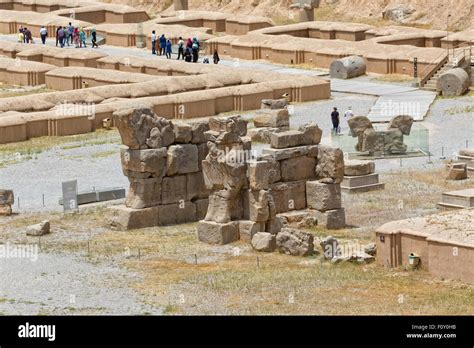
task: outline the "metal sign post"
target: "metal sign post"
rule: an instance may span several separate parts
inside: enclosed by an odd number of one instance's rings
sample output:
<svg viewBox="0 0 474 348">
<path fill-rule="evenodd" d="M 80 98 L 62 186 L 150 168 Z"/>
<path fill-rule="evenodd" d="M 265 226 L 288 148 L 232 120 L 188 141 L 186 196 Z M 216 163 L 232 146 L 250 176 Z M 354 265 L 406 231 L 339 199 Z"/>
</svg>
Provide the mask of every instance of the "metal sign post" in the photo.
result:
<svg viewBox="0 0 474 348">
<path fill-rule="evenodd" d="M 77 196 L 78 192 L 77 185 L 77 180 L 72 180 L 74 181 L 67 181 L 62 183 L 63 201 L 63 208 L 65 213 L 70 212 L 77 212 L 78 210 L 78 201 Z"/>
</svg>

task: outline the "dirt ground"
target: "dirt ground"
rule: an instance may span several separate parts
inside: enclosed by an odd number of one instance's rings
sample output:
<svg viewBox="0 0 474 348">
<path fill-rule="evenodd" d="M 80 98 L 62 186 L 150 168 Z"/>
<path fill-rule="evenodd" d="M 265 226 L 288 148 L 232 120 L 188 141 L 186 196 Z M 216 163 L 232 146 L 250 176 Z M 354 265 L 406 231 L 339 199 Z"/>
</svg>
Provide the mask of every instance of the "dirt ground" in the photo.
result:
<svg viewBox="0 0 474 348">
<path fill-rule="evenodd" d="M 375 265 L 335 264 L 322 260 L 321 254 L 305 258 L 288 256 L 277 253 L 256 253 L 248 244 L 240 242 L 224 246 L 214 246 L 201 243 L 197 240 L 194 224 L 144 229 L 124 232 L 110 230 L 106 222 L 106 206 L 83 207 L 78 214 L 66 215 L 59 213 L 18 215 L 0 220 L 0 240 L 4 243 L 41 243 L 41 252 L 49 256 L 69 254 L 94 265 L 118 267 L 132 276 L 121 280 L 126 287 L 134 291 L 143 305 L 169 315 L 188 314 L 235 314 L 366 315 L 396 314 L 405 315 L 474 315 L 474 286 L 456 281 L 437 279 L 422 271 L 410 271 L 401 268 L 390 270 Z M 442 192 L 473 186 L 474 178 L 461 182 L 447 182 L 441 170 L 408 171 L 402 170 L 382 175 L 380 180 L 386 182 L 386 190 L 343 196 L 343 204 L 346 209 L 349 228 L 337 231 L 328 231 L 317 227 L 310 230 L 318 238 L 330 235 L 336 236 L 342 243 L 358 243 L 364 245 L 370 242 L 375 228 L 388 221 L 434 213 Z M 41 238 L 25 236 L 25 226 L 47 218 L 51 221 L 52 233 Z M 47 314 L 51 311 L 45 305 L 40 313 Z M 107 314 L 107 309 L 99 308 L 96 313 Z M 101 286 L 112 286 L 112 282 L 104 281 Z M 153 310 L 142 309 L 142 314 L 150 314 Z M 88 313 L 95 313 L 90 307 Z"/>
</svg>

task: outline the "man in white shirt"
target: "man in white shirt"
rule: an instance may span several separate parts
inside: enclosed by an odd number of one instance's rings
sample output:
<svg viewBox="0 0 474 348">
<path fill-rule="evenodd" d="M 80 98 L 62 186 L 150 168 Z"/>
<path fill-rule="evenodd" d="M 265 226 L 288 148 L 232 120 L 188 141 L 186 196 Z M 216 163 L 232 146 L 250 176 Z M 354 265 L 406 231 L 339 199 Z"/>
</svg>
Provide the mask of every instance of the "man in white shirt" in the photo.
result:
<svg viewBox="0 0 474 348">
<path fill-rule="evenodd" d="M 354 118 L 354 114 L 351 108 L 351 106 L 349 106 L 347 110 L 346 112 L 345 110 L 344 117 L 347 123 L 353 116 Z M 349 135 L 353 135 L 352 134 L 349 126 Z"/>
<path fill-rule="evenodd" d="M 152 54 L 156 54 L 156 44 L 157 38 L 155 29 L 154 31 L 153 29 L 151 38 L 152 44 Z"/>
<path fill-rule="evenodd" d="M 43 25 L 39 31 L 42 42 L 43 46 L 46 42 L 47 32 L 47 30 Z"/>
</svg>

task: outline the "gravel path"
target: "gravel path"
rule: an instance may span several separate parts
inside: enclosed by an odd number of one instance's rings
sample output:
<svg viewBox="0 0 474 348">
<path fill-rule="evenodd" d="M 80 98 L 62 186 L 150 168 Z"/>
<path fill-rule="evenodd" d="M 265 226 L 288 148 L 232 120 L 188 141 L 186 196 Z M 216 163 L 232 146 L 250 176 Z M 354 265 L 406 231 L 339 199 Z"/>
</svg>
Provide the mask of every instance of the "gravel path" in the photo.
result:
<svg viewBox="0 0 474 348">
<path fill-rule="evenodd" d="M 161 314 L 161 311 L 141 302 L 136 293 L 127 287 L 129 282 L 135 279 L 139 276 L 117 267 L 89 263 L 73 255 L 46 254 L 40 252 L 36 261 L 26 258 L 0 258 L 0 314 L 7 315 L 61 315 L 66 314 L 95 315 L 99 314 L 124 315 Z"/>
</svg>

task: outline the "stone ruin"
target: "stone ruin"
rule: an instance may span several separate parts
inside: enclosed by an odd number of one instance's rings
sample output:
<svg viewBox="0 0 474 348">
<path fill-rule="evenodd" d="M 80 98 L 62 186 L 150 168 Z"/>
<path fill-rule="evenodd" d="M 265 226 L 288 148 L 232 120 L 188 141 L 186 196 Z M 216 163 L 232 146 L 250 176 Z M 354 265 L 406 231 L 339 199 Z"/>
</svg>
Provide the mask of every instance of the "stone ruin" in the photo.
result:
<svg viewBox="0 0 474 348">
<path fill-rule="evenodd" d="M 295 10 L 297 11 L 298 15 L 299 21 L 302 22 L 314 21 L 314 8 L 318 8 L 319 6 L 320 1 L 318 0 L 293 0 L 293 3 L 290 5 L 290 9 Z"/>
<path fill-rule="evenodd" d="M 251 147 L 251 142 L 247 134 L 247 122 L 240 116 L 225 117 L 187 123 L 181 121 L 173 122 L 157 116 L 148 108 L 119 110 L 113 115 L 124 145 L 121 153 L 123 172 L 130 180 L 130 188 L 124 205 L 110 207 L 109 223 L 119 229 L 132 229 L 199 221 L 197 229 L 200 241 L 216 244 L 226 244 L 238 240 L 251 241 L 255 233 L 262 232 L 276 236 L 283 227 L 303 227 L 317 224 L 328 229 L 345 227 L 345 212 L 342 207 L 340 184 L 344 175 L 344 161 L 342 150 L 320 145 L 322 132 L 316 124 L 307 125 L 295 130 L 271 134 L 271 148 L 263 149 L 261 155 L 256 156 Z"/>
<path fill-rule="evenodd" d="M 352 193 L 366 192 L 385 188 L 385 184 L 379 182 L 379 174 L 375 172 L 375 161 L 355 160 L 345 160 L 344 178 L 341 184 L 341 188 L 343 192 Z"/>
<path fill-rule="evenodd" d="M 261 103 L 261 109 L 257 111 L 253 120 L 254 128 L 248 130 L 248 135 L 252 141 L 270 144 L 271 133 L 277 133 L 287 131 L 290 129 L 289 110 L 288 112 L 289 99 L 288 95 L 283 95 L 281 99 L 274 100 L 270 99 L 264 99 Z"/>
<path fill-rule="evenodd" d="M 357 116 L 347 120 L 353 137 L 358 137 L 358 141 L 355 147 L 356 151 L 363 152 L 368 152 L 371 156 L 375 155 L 377 156 L 381 155 L 404 154 L 407 152 L 407 146 L 404 142 L 404 135 L 409 135 L 414 121 L 411 116 L 397 116 L 391 119 L 388 128 L 384 131 L 375 130 L 370 120 L 364 116 Z"/>
<path fill-rule="evenodd" d="M 0 189 L 0 216 L 8 216 L 12 214 L 12 206 L 14 203 L 14 194 L 12 190 Z"/>
<path fill-rule="evenodd" d="M 330 77 L 333 78 L 344 79 L 348 79 L 360 76 L 366 74 L 366 64 L 364 58 L 359 56 L 354 55 L 338 59 L 333 61 L 330 66 Z"/>
</svg>

